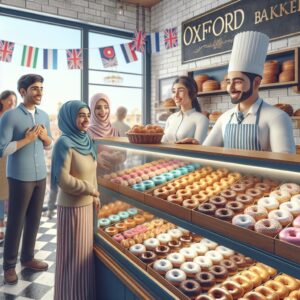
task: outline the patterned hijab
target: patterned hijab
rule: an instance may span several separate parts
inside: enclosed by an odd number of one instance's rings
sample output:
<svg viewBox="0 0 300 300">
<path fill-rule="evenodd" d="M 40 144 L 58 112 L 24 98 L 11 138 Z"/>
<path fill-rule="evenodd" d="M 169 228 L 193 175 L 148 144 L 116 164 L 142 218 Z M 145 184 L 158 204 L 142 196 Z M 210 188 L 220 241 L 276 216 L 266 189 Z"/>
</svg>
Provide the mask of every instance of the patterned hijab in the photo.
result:
<svg viewBox="0 0 300 300">
<path fill-rule="evenodd" d="M 119 136 L 117 129 L 113 128 L 110 121 L 110 101 L 108 97 L 104 94 L 102 93 L 97 93 L 92 97 L 90 101 L 91 113 L 91 118 L 89 130 L 88 130 L 93 139 L 98 138 L 104 137 Z M 95 112 L 95 108 L 97 104 L 100 99 L 105 101 L 107 104 L 109 108 L 109 112 L 108 112 L 107 116 L 106 116 L 102 118 L 101 117 L 96 115 Z"/>
<path fill-rule="evenodd" d="M 96 153 L 93 141 L 92 140 L 88 133 L 80 131 L 77 127 L 76 122 L 77 115 L 79 110 L 85 107 L 89 109 L 88 105 L 81 101 L 75 100 L 64 103 L 60 109 L 58 116 L 58 126 L 62 133 L 62 134 L 57 141 L 54 146 L 52 155 L 51 176 L 51 187 L 53 188 L 57 186 L 64 161 L 69 150 L 71 148 L 84 155 L 92 155 L 95 160 L 96 158 Z"/>
</svg>

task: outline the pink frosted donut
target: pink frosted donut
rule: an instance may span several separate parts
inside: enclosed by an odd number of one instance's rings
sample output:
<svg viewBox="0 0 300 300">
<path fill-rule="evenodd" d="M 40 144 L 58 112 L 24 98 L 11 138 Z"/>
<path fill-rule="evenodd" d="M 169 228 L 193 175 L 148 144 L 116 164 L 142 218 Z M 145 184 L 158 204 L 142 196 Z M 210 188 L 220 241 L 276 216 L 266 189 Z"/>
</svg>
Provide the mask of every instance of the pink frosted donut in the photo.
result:
<svg viewBox="0 0 300 300">
<path fill-rule="evenodd" d="M 284 229 L 279 233 L 279 239 L 286 242 L 299 246 L 300 246 L 300 228 L 293 227 L 289 227 Z"/>
<path fill-rule="evenodd" d="M 291 213 L 287 210 L 274 210 L 268 213 L 268 219 L 274 219 L 281 223 L 282 226 L 286 226 L 287 225 L 293 221 L 293 217 Z"/>
<path fill-rule="evenodd" d="M 114 234 L 113 238 L 115 241 L 120 242 L 124 239 L 124 236 L 121 234 L 119 233 L 115 235 Z"/>
<path fill-rule="evenodd" d="M 300 204 L 299 204 L 295 202 L 286 202 L 281 204 L 280 205 L 280 209 L 283 210 L 288 210 L 293 216 L 294 217 L 298 217 L 296 216 L 300 215 Z"/>
<path fill-rule="evenodd" d="M 290 200 L 292 202 L 298 202 L 296 203 L 300 204 L 300 194 L 296 194 L 295 196 L 294 194 Z"/>
<path fill-rule="evenodd" d="M 274 190 L 276 191 L 272 191 L 269 196 L 274 198 L 280 203 L 281 203 L 285 202 L 289 200 L 291 196 L 290 193 L 284 190 Z"/>
<path fill-rule="evenodd" d="M 125 181 L 120 177 L 115 177 L 117 178 L 112 178 L 110 181 L 113 183 L 117 184 L 121 184 Z"/>
<path fill-rule="evenodd" d="M 267 210 L 263 207 L 257 205 L 253 205 L 248 207 L 244 210 L 244 213 L 251 216 L 257 221 L 261 219 L 263 219 L 267 218 Z"/>
<path fill-rule="evenodd" d="M 282 226 L 277 220 L 271 219 L 263 219 L 256 222 L 255 227 L 254 226 L 256 232 L 272 237 L 274 237 L 281 231 L 282 227 Z"/>
<path fill-rule="evenodd" d="M 264 207 L 267 211 L 269 211 L 277 209 L 279 207 L 279 203 L 275 198 L 269 197 L 263 197 L 258 200 L 257 205 L 260 206 Z"/>
<path fill-rule="evenodd" d="M 233 225 L 249 229 L 253 229 L 256 221 L 255 220 L 251 215 L 247 214 L 240 214 L 233 217 L 232 222 Z"/>
<path fill-rule="evenodd" d="M 280 186 L 280 190 L 289 192 L 292 195 L 299 194 L 300 192 L 300 186 L 294 183 L 286 183 Z"/>
<path fill-rule="evenodd" d="M 293 227 L 295 227 L 300 228 L 300 216 L 299 216 L 295 218 L 293 222 Z"/>
</svg>

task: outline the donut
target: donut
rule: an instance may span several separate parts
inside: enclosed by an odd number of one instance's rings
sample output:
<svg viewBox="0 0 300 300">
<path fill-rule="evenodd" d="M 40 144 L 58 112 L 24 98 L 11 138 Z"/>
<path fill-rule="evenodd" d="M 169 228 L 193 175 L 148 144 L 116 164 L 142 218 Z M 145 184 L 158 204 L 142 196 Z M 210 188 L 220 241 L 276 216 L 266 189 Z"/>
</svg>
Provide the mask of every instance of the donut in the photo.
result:
<svg viewBox="0 0 300 300">
<path fill-rule="evenodd" d="M 268 235 L 266 236 L 274 237 L 281 231 L 282 227 L 282 226 L 277 220 L 273 219 L 263 219 L 258 221 L 257 221 L 254 227 L 255 231 L 261 234 Z"/>
<path fill-rule="evenodd" d="M 171 236 L 172 240 L 174 240 L 178 239 L 183 235 L 181 230 L 180 230 L 176 228 L 172 228 L 174 229 L 170 229 L 167 233 Z"/>
<path fill-rule="evenodd" d="M 190 231 L 184 228 L 177 226 L 177 228 L 181 231 L 184 236 L 189 236 L 190 232 Z"/>
<path fill-rule="evenodd" d="M 145 222 L 145 219 L 142 215 L 138 214 L 133 216 L 133 220 L 135 221 L 137 225 L 141 224 Z"/>
<path fill-rule="evenodd" d="M 205 256 L 198 256 L 194 258 L 193 262 L 197 263 L 200 266 L 201 270 L 206 271 L 210 270 L 209 269 L 213 264 L 212 260 L 209 257 Z"/>
<path fill-rule="evenodd" d="M 277 187 L 279 184 L 278 180 L 269 178 L 264 178 L 262 182 L 267 184 L 271 186 L 271 188 Z"/>
<path fill-rule="evenodd" d="M 121 220 L 127 219 L 129 217 L 129 213 L 126 211 L 121 211 L 118 213 L 118 217 L 119 216 Z"/>
<path fill-rule="evenodd" d="M 288 297 L 292 299 L 290 300 L 299 300 L 300 298 L 300 290 L 298 289 L 299 290 L 292 291 L 289 295 Z"/>
<path fill-rule="evenodd" d="M 208 191 L 204 190 L 206 191 L 200 191 L 199 194 L 200 196 L 205 197 L 205 201 L 209 199 L 209 197 L 213 196 L 214 195 L 213 192 Z"/>
<path fill-rule="evenodd" d="M 169 260 L 165 259 L 158 259 L 160 260 L 156 260 L 153 265 L 153 269 L 157 271 L 159 274 L 164 275 L 170 270 L 173 269 L 172 263 Z"/>
<path fill-rule="evenodd" d="M 204 294 L 201 294 L 199 295 L 194 299 L 197 300 L 214 300 L 216 299 L 208 295 Z"/>
<path fill-rule="evenodd" d="M 249 271 L 251 271 L 257 274 L 261 277 L 263 283 L 267 281 L 268 279 L 269 281 L 270 276 L 267 270 L 264 268 L 258 265 L 253 266 L 249 267 Z"/>
<path fill-rule="evenodd" d="M 178 251 L 181 247 L 181 242 L 177 240 L 173 240 L 169 242 L 167 243 L 169 244 L 167 244 L 170 249 L 171 252 L 177 252 L 177 249 Z"/>
<path fill-rule="evenodd" d="M 245 256 L 241 254 L 237 254 L 233 255 L 228 259 L 236 263 L 237 266 L 239 270 L 241 270 L 245 268 L 247 264 L 246 263 Z"/>
<path fill-rule="evenodd" d="M 107 218 L 100 218 L 98 221 L 98 227 L 106 227 L 110 225 L 111 221 Z"/>
<path fill-rule="evenodd" d="M 282 283 L 278 281 L 272 280 L 268 280 L 264 285 L 264 286 L 269 288 L 273 290 L 279 297 L 281 299 L 285 298 L 289 293 L 289 291 L 287 287 Z"/>
<path fill-rule="evenodd" d="M 173 170 L 170 171 L 170 172 L 174 177 L 175 178 L 176 178 L 182 175 L 180 171 L 177 169 Z"/>
<path fill-rule="evenodd" d="M 278 300 L 280 299 L 277 293 L 273 293 L 275 292 L 271 289 L 265 286 L 260 286 L 256 288 L 255 291 L 265 296 L 267 298 L 265 299 L 272 300 Z"/>
<path fill-rule="evenodd" d="M 231 221 L 234 215 L 234 213 L 231 209 L 225 208 L 220 208 L 215 211 L 215 217 L 224 221 Z"/>
<path fill-rule="evenodd" d="M 150 239 L 146 239 L 143 243 L 145 246 L 147 250 L 155 250 L 156 247 L 160 245 L 160 243 L 158 239 L 154 238 L 148 238 Z"/>
<path fill-rule="evenodd" d="M 201 213 L 209 215 L 214 216 L 217 209 L 217 208 L 214 204 L 210 203 L 203 203 L 198 206 L 197 210 Z"/>
<path fill-rule="evenodd" d="M 200 284 L 197 281 L 189 279 L 187 280 L 185 280 L 180 283 L 179 288 L 185 295 L 191 298 L 193 298 L 201 293 L 201 288 Z"/>
<path fill-rule="evenodd" d="M 187 188 L 186 189 L 190 191 L 192 195 L 198 194 L 200 191 L 200 187 L 196 185 L 189 185 L 185 187 Z"/>
<path fill-rule="evenodd" d="M 242 183 L 236 183 L 230 186 L 230 190 L 234 191 L 239 194 L 244 193 L 246 189 L 246 185 Z"/>
<path fill-rule="evenodd" d="M 120 243 L 123 239 L 124 241 L 124 236 L 121 234 L 119 233 L 113 236 L 113 238 L 114 240 Z"/>
<path fill-rule="evenodd" d="M 272 186 L 266 183 L 263 183 L 259 182 L 261 183 L 256 183 L 254 187 L 254 188 L 258 188 L 259 189 L 265 194 L 269 192 L 270 192 L 270 191 L 272 187 Z"/>
<path fill-rule="evenodd" d="M 277 270 L 269 266 L 262 263 L 258 263 L 260 262 L 256 263 L 256 266 L 262 267 L 263 268 L 268 272 L 270 277 L 272 277 L 276 275 L 277 274 Z"/>
<path fill-rule="evenodd" d="M 237 201 L 242 203 L 246 206 L 253 204 L 254 200 L 253 197 L 252 197 L 249 195 L 243 194 L 239 194 L 241 195 L 237 195 L 235 199 Z"/>
<path fill-rule="evenodd" d="M 140 244 L 134 244 L 136 245 L 132 245 L 129 249 L 130 252 L 137 256 L 141 255 L 142 253 L 146 252 L 146 247 L 144 245 Z"/>
<path fill-rule="evenodd" d="M 284 202 L 289 201 L 290 197 L 291 199 L 291 194 L 288 192 L 284 190 L 274 190 L 276 191 L 272 191 L 269 196 L 276 199 L 279 203 L 283 203 Z"/>
<path fill-rule="evenodd" d="M 170 248 L 168 246 L 164 245 L 160 245 L 156 247 L 154 251 L 158 258 L 160 258 L 164 257 L 170 252 Z"/>
<path fill-rule="evenodd" d="M 160 233 L 162 234 L 158 234 L 156 237 L 160 243 L 160 245 L 165 245 L 172 240 L 172 237 L 167 233 Z"/>
<path fill-rule="evenodd" d="M 116 223 L 115 226 L 117 228 L 118 232 L 122 232 L 126 230 L 127 228 L 126 224 L 121 222 L 120 223 Z"/>
<path fill-rule="evenodd" d="M 225 190 L 220 193 L 220 196 L 224 197 L 227 201 L 234 200 L 235 200 L 235 199 L 237 195 L 237 193 L 235 191 L 228 189 Z"/>
<path fill-rule="evenodd" d="M 262 197 L 257 201 L 257 205 L 260 206 L 264 207 L 267 211 L 269 211 L 277 209 L 279 207 L 279 203 L 275 198 L 269 197 Z"/>
<path fill-rule="evenodd" d="M 267 210 L 263 207 L 257 205 L 253 205 L 248 207 L 244 210 L 244 213 L 249 215 L 253 217 L 256 221 L 267 218 Z"/>
<path fill-rule="evenodd" d="M 179 253 L 182 254 L 184 256 L 186 261 L 193 261 L 194 258 L 197 257 L 197 252 L 193 248 L 187 247 L 185 247 L 181 249 L 180 248 Z"/>
<path fill-rule="evenodd" d="M 258 286 L 262 283 L 262 280 L 260 276 L 256 273 L 248 270 L 245 270 L 241 272 L 241 276 L 242 275 L 248 278 L 253 284 L 254 288 Z"/>
<path fill-rule="evenodd" d="M 168 172 L 166 173 L 162 173 L 161 176 L 165 177 L 166 181 L 170 181 L 170 180 L 174 179 L 174 175 L 172 173 Z"/>
<path fill-rule="evenodd" d="M 201 195 L 199 191 L 199 194 L 192 195 L 191 199 L 197 201 L 199 202 L 197 203 L 201 203 L 205 201 L 209 198 L 208 196 L 203 194 L 202 192 Z"/>
<path fill-rule="evenodd" d="M 229 300 L 233 300 L 233 299 L 230 293 L 225 289 L 218 287 L 213 287 L 208 291 L 208 295 L 212 297 L 214 298 L 212 299 Z"/>
<path fill-rule="evenodd" d="M 278 221 L 282 226 L 285 226 L 289 224 L 293 221 L 293 217 L 291 213 L 287 210 L 272 210 L 274 211 L 270 211 L 268 215 L 268 219 L 274 219 Z"/>
<path fill-rule="evenodd" d="M 226 268 L 228 272 L 229 275 L 231 276 L 237 273 L 238 272 L 238 268 L 235 262 L 229 259 L 223 259 L 222 261 L 221 259 L 220 266 L 221 266 Z"/>
<path fill-rule="evenodd" d="M 251 291 L 247 293 L 240 299 L 256 300 L 267 300 L 267 298 L 265 296 L 258 292 L 254 291 Z"/>
<path fill-rule="evenodd" d="M 192 237 L 189 235 L 182 235 L 179 239 L 183 247 L 184 246 L 189 246 L 192 241 Z"/>
<path fill-rule="evenodd" d="M 254 229 L 255 221 L 255 220 L 252 216 L 245 214 L 240 214 L 233 217 L 232 222 L 233 225 L 249 229 Z"/>
<path fill-rule="evenodd" d="M 244 208 L 244 206 L 241 202 L 235 201 L 230 201 L 226 203 L 225 208 L 232 210 L 234 214 L 235 214 L 243 212 Z"/>
<path fill-rule="evenodd" d="M 238 182 L 239 183 L 244 184 L 246 187 L 246 189 L 251 188 L 253 188 L 255 184 L 255 182 L 251 179 L 245 178 L 245 177 Z"/>
<path fill-rule="evenodd" d="M 296 216 L 300 215 L 300 204 L 299 204 L 295 202 L 283 202 L 285 203 L 281 203 L 279 208 L 281 209 L 279 210 L 286 210 L 290 212 L 293 216 L 294 217 L 298 217 Z"/>
<path fill-rule="evenodd" d="M 248 175 L 246 176 L 245 176 L 241 179 L 246 180 L 250 180 L 254 182 L 255 184 L 262 181 L 261 178 L 261 177 L 254 175 Z"/>
<path fill-rule="evenodd" d="M 180 195 L 176 194 L 171 194 L 173 195 L 169 195 L 167 198 L 167 201 L 178 205 L 182 205 L 183 199 Z"/>
<path fill-rule="evenodd" d="M 289 227 L 281 230 L 279 234 L 279 239 L 288 243 L 294 244 L 295 245 L 300 246 L 300 228 L 293 227 Z"/>
<path fill-rule="evenodd" d="M 209 203 L 210 203 L 214 205 L 218 208 L 224 208 L 227 202 L 226 198 L 221 196 L 214 196 L 209 198 Z"/>
<path fill-rule="evenodd" d="M 161 187 L 161 188 L 156 189 L 153 191 L 153 195 L 156 197 L 166 200 L 168 198 L 169 194 L 168 189 L 167 191 L 165 187 Z"/>
<path fill-rule="evenodd" d="M 209 268 L 209 272 L 213 274 L 216 280 L 216 282 L 221 282 L 225 280 L 228 276 L 229 275 L 227 269 L 225 267 L 218 265 L 213 265 L 213 266 Z"/>
<path fill-rule="evenodd" d="M 165 275 L 166 280 L 168 281 L 175 286 L 179 286 L 181 282 L 185 281 L 187 277 L 186 276 L 186 275 L 182 270 L 174 268 L 174 269 L 169 270 Z"/>
<path fill-rule="evenodd" d="M 261 190 L 257 188 L 250 188 L 246 190 L 245 193 L 245 194 L 249 195 L 255 199 L 257 199 L 263 196 L 263 194 Z"/>
<path fill-rule="evenodd" d="M 299 282 L 294 278 L 290 276 L 285 274 L 282 274 L 275 277 L 274 281 L 282 283 L 289 291 L 290 292 L 294 290 L 300 289 L 299 288 Z"/>
<path fill-rule="evenodd" d="M 210 186 L 206 188 L 206 192 L 208 192 L 210 194 L 215 195 L 219 194 L 221 190 L 220 186 L 216 185 L 212 186 Z"/>
<path fill-rule="evenodd" d="M 253 285 L 252 281 L 251 281 L 246 277 L 240 274 L 239 274 L 232 276 L 232 280 L 238 283 L 239 284 L 240 284 L 244 291 L 246 293 L 253 289 Z"/>
<path fill-rule="evenodd" d="M 141 184 L 144 184 L 146 190 L 147 190 L 154 187 L 155 185 L 155 183 L 151 180 L 146 180 L 141 182 L 143 183 Z"/>
<path fill-rule="evenodd" d="M 177 189 L 176 195 L 181 196 L 183 200 L 190 199 L 192 195 L 191 191 L 186 189 L 179 189 L 178 191 Z"/>
<path fill-rule="evenodd" d="M 113 226 L 111 226 L 106 228 L 105 227 L 105 232 L 111 236 L 113 236 L 117 234 L 118 232 L 117 228 Z"/>
<path fill-rule="evenodd" d="M 151 225 L 152 223 L 154 227 L 160 227 L 164 224 L 164 220 L 162 219 L 155 219 L 151 221 Z"/>
<path fill-rule="evenodd" d="M 168 192 L 168 195 L 175 194 L 176 194 L 176 189 L 174 187 L 170 186 L 166 185 L 168 186 L 164 186 L 163 189 Z"/>
<path fill-rule="evenodd" d="M 231 280 L 227 280 L 219 286 L 227 290 L 231 295 L 234 300 L 237 299 L 241 298 L 244 294 L 244 289 L 241 287 L 242 286 L 235 281 Z"/>
<path fill-rule="evenodd" d="M 149 221 L 153 219 L 154 217 L 154 215 L 148 212 L 144 212 L 143 214 L 143 218 L 144 217 L 146 221 Z"/>
<path fill-rule="evenodd" d="M 199 273 L 201 270 L 200 266 L 196 263 L 192 261 L 188 261 L 181 264 L 180 269 L 186 273 L 187 277 L 192 278 L 197 274 L 195 273 Z"/>
<path fill-rule="evenodd" d="M 227 176 L 229 172 L 229 170 L 225 168 L 219 168 L 214 172 L 217 172 L 221 174 L 223 175 L 221 176 Z"/>
<path fill-rule="evenodd" d="M 300 228 L 300 216 L 299 216 L 295 218 L 293 222 L 293 227 L 295 227 Z"/>
<path fill-rule="evenodd" d="M 292 195 L 299 194 L 300 192 L 300 186 L 298 184 L 292 183 L 286 183 L 284 184 L 283 184 L 278 188 L 282 191 L 286 191 Z"/>
<path fill-rule="evenodd" d="M 140 258 L 144 263 L 149 264 L 155 261 L 156 259 L 156 254 L 152 251 L 146 251 L 142 253 L 141 253 L 139 257 L 140 257 Z"/>
<path fill-rule="evenodd" d="M 183 254 L 179 253 L 169 253 L 171 254 L 167 255 L 166 259 L 170 261 L 175 268 L 176 268 L 180 267 L 181 264 L 185 262 L 185 256 Z"/>
<path fill-rule="evenodd" d="M 237 172 L 232 172 L 234 173 L 230 173 L 226 176 L 228 176 L 228 178 L 233 178 L 235 182 L 236 181 L 239 180 L 241 178 L 241 174 Z"/>
<path fill-rule="evenodd" d="M 220 253 L 223 257 L 224 258 L 228 258 L 233 255 L 234 255 L 234 251 L 231 249 L 221 245 L 219 246 L 217 246 L 215 250 L 216 251 Z"/>
<path fill-rule="evenodd" d="M 187 199 L 182 202 L 182 206 L 188 209 L 195 209 L 197 206 L 198 208 L 199 202 L 200 201 L 193 199 Z"/>
<path fill-rule="evenodd" d="M 205 238 L 201 240 L 200 243 L 205 245 L 209 250 L 214 250 L 218 245 L 217 243 L 213 241 L 206 238 Z"/>
<path fill-rule="evenodd" d="M 291 202 L 295 202 L 299 204 L 300 204 L 300 194 L 295 194 L 297 195 L 293 195 L 290 200 Z"/>
<path fill-rule="evenodd" d="M 246 266 L 248 267 L 256 262 L 255 261 L 255 260 L 250 257 L 246 256 L 245 255 Z"/>
<path fill-rule="evenodd" d="M 137 214 L 138 212 L 137 208 L 131 208 L 127 209 L 127 211 L 130 216 L 133 216 Z"/>
<path fill-rule="evenodd" d="M 199 243 L 195 243 L 191 244 L 191 246 L 190 247 L 196 251 L 198 256 L 204 255 L 208 250 L 208 249 L 203 243 L 202 245 L 199 241 Z"/>
<path fill-rule="evenodd" d="M 220 261 L 224 259 L 223 255 L 219 252 L 215 250 L 210 250 L 206 252 L 204 256 L 209 257 L 213 263 L 213 264 L 217 265 L 221 262 Z"/>
<path fill-rule="evenodd" d="M 200 285 L 203 291 L 207 291 L 208 290 L 215 285 L 216 281 L 214 275 L 209 272 L 200 272 L 195 275 L 195 279 Z"/>
</svg>

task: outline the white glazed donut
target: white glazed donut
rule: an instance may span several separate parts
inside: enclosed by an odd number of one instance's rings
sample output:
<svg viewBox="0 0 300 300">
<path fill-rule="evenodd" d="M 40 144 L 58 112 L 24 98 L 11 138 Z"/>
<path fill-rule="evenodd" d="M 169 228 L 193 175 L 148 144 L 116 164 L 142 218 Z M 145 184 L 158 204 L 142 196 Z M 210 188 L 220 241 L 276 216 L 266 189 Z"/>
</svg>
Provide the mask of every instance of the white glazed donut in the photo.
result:
<svg viewBox="0 0 300 300">
<path fill-rule="evenodd" d="M 177 227 L 177 229 L 179 229 L 182 233 L 182 235 L 189 235 L 190 233 L 190 231 L 181 227 Z"/>
<path fill-rule="evenodd" d="M 197 263 L 193 262 L 189 261 L 191 262 L 186 262 L 181 265 L 180 268 L 183 272 L 184 271 L 188 278 L 189 277 L 194 277 L 196 273 L 200 272 L 201 270 L 200 266 Z"/>
<path fill-rule="evenodd" d="M 145 252 L 146 252 L 146 247 L 142 244 L 134 244 L 136 245 L 132 245 L 129 249 L 130 252 L 137 256 Z"/>
<path fill-rule="evenodd" d="M 285 202 L 280 205 L 280 209 L 283 210 L 288 210 L 293 216 L 294 217 L 298 217 L 296 216 L 300 215 L 300 204 L 299 204 L 295 202 Z"/>
<path fill-rule="evenodd" d="M 172 240 L 171 234 L 170 236 L 168 233 L 160 233 L 162 234 L 158 234 L 156 237 L 159 241 L 161 245 L 165 245 L 166 244 L 170 241 Z"/>
<path fill-rule="evenodd" d="M 294 183 L 286 183 L 280 186 L 280 190 L 286 191 L 290 193 L 292 195 L 299 194 L 300 192 L 300 186 Z"/>
<path fill-rule="evenodd" d="M 175 268 L 178 267 L 180 267 L 181 264 L 185 262 L 185 256 L 180 253 L 172 253 L 170 254 L 165 258 L 170 261 Z"/>
<path fill-rule="evenodd" d="M 148 238 L 150 239 L 146 239 L 143 243 L 145 246 L 147 250 L 154 250 L 158 245 L 159 247 L 160 243 L 158 239 L 154 238 Z"/>
<path fill-rule="evenodd" d="M 284 202 L 289 201 L 289 200 L 291 197 L 290 193 L 284 190 L 275 190 L 270 193 L 269 197 L 275 198 L 279 203 L 283 203 Z"/>
<path fill-rule="evenodd" d="M 160 260 L 156 260 L 153 265 L 153 269 L 157 271 L 158 273 L 163 275 L 168 271 L 174 268 L 173 267 L 172 263 L 169 260 L 165 259 L 158 259 Z"/>
<path fill-rule="evenodd" d="M 180 253 L 184 256 L 186 261 L 193 261 L 193 260 L 197 255 L 197 254 L 196 250 L 190 247 L 187 247 L 180 249 L 179 252 Z"/>
<path fill-rule="evenodd" d="M 173 239 L 178 239 L 183 235 L 182 231 L 177 228 L 173 228 L 175 229 L 170 229 L 168 232 L 168 233 L 171 237 Z"/>
<path fill-rule="evenodd" d="M 200 242 L 198 243 L 191 244 L 190 248 L 194 249 L 197 253 L 197 255 L 204 255 L 208 250 L 207 246 L 205 244 L 201 244 Z"/>
<path fill-rule="evenodd" d="M 279 209 L 280 210 L 274 210 L 269 212 L 268 217 L 268 219 L 274 219 L 281 223 L 282 226 L 286 226 L 287 225 L 293 221 L 293 217 L 291 213 L 287 210 L 283 210 Z M 288 203 L 287 201 L 286 203 Z"/>
<path fill-rule="evenodd" d="M 300 204 L 300 194 L 296 194 L 295 196 L 294 194 L 290 200 L 292 202 L 298 202 L 296 203 Z"/>
<path fill-rule="evenodd" d="M 193 261 L 199 265 L 202 271 L 207 271 L 213 264 L 212 260 L 208 257 L 204 256 L 197 256 Z"/>
<path fill-rule="evenodd" d="M 234 250 L 231 249 L 221 245 L 219 246 L 214 250 L 220 253 L 225 259 L 230 257 L 230 256 L 234 255 L 235 251 L 234 253 Z"/>
<path fill-rule="evenodd" d="M 257 203 L 258 206 L 262 206 L 263 207 L 269 211 L 276 209 L 279 207 L 279 203 L 275 198 L 271 197 L 263 197 L 259 199 Z"/>
<path fill-rule="evenodd" d="M 223 255 L 219 252 L 215 250 L 211 250 L 207 252 L 206 251 L 205 256 L 210 258 L 212 260 L 213 264 L 219 264 L 221 260 L 225 259 L 224 258 Z"/>
<path fill-rule="evenodd" d="M 209 250 L 211 250 L 215 249 L 218 245 L 217 243 L 213 241 L 206 238 L 205 238 L 201 240 L 200 243 L 205 245 Z"/>
<path fill-rule="evenodd" d="M 255 222 L 256 222 L 254 218 L 251 216 L 247 214 L 240 214 L 235 216 L 234 216 L 232 220 L 232 224 L 237 226 L 245 228 L 250 229 L 254 228 Z"/>
<path fill-rule="evenodd" d="M 186 280 L 187 276 L 186 275 L 182 270 L 178 269 L 172 269 L 168 271 L 165 276 L 166 280 L 168 281 L 175 286 L 179 286 L 179 285 L 182 281 Z"/>
</svg>

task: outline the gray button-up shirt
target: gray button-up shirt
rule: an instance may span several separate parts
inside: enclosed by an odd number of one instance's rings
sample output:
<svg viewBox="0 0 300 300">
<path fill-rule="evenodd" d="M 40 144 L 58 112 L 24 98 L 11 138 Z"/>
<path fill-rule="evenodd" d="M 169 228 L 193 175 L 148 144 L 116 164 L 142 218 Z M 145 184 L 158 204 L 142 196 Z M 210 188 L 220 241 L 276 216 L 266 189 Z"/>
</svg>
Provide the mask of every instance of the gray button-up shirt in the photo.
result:
<svg viewBox="0 0 300 300">
<path fill-rule="evenodd" d="M 8 177 L 23 181 L 35 181 L 45 179 L 47 174 L 46 168 L 43 143 L 38 137 L 36 140 L 30 143 L 8 156 L 7 163 L 7 177 Z M 32 116 L 22 103 L 14 109 L 7 111 L 2 117 L 0 121 L 0 156 L 2 156 L 5 149 L 10 142 L 20 140 L 25 137 L 25 132 L 28 128 L 32 128 L 36 123 L 36 125 L 40 124 L 44 125 L 47 130 L 49 136 L 51 136 L 49 117 L 45 112 L 37 108 L 35 110 L 35 124 L 32 117 Z"/>
</svg>

